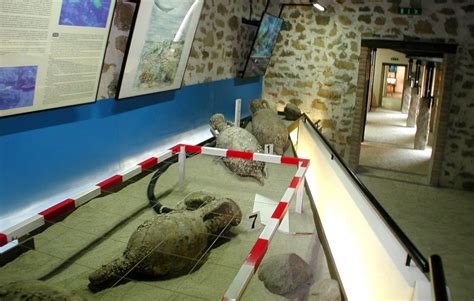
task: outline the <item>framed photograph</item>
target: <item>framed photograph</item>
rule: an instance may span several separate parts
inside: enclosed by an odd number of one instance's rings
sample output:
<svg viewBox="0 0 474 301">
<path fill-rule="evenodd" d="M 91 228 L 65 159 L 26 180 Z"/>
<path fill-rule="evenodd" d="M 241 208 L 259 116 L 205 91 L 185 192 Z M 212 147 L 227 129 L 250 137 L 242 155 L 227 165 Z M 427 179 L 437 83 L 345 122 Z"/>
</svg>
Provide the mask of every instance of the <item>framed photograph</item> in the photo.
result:
<svg viewBox="0 0 474 301">
<path fill-rule="evenodd" d="M 204 0 L 140 0 L 137 6 L 134 24 L 131 30 L 131 36 L 125 57 L 125 61 L 118 84 L 116 99 L 122 99 L 181 88 L 182 81 L 202 9 Z"/>
<path fill-rule="evenodd" d="M 8 26 L 0 27 L 0 97 L 0 117 L 95 102 L 98 88 L 100 75 L 112 17 L 116 0 L 53 0 L 49 1 L 3 1 L 0 13 L 0 20 L 6 20 Z"/>
</svg>

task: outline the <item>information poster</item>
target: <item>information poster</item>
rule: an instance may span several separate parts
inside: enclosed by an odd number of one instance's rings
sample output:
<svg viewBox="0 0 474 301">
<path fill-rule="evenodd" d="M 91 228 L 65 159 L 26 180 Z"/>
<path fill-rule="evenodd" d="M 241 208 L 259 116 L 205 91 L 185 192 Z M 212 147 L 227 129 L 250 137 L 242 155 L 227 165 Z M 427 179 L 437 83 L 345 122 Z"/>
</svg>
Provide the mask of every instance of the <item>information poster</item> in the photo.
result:
<svg viewBox="0 0 474 301">
<path fill-rule="evenodd" d="M 138 5 L 131 41 L 125 60 L 125 67 L 119 80 L 118 99 L 153 93 L 180 88 L 199 20 L 204 0 L 141 0 Z"/>
<path fill-rule="evenodd" d="M 0 11 L 0 117 L 41 110 L 93 102 L 95 101 L 115 0 L 1 0 Z"/>
</svg>

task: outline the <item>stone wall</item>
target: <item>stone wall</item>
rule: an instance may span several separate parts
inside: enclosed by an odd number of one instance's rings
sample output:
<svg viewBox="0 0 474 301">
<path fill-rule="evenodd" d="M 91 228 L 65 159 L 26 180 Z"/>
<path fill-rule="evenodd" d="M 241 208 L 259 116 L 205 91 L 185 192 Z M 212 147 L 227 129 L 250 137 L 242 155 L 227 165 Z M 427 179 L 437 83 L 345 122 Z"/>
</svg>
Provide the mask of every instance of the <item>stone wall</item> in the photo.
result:
<svg viewBox="0 0 474 301">
<path fill-rule="evenodd" d="M 396 14 L 401 0 L 373 0 L 369 1 L 357 0 L 335 0 L 326 12 L 322 13 L 310 7 L 286 7 L 282 15 L 286 22 L 278 42 L 264 80 L 264 98 L 275 101 L 282 106 L 288 102 L 294 103 L 311 116 L 315 121 L 321 119 L 324 134 L 343 157 L 347 160 L 351 151 L 349 147 L 352 138 L 353 118 L 356 96 L 356 89 L 361 39 L 387 39 L 400 40 L 417 38 L 442 42 L 453 42 L 459 44 L 456 62 L 456 73 L 451 101 L 451 111 L 445 152 L 444 153 L 440 183 L 445 186 L 470 189 L 474 187 L 474 119 L 468 116 L 474 116 L 474 6 L 470 0 L 437 0 L 423 1 L 423 13 L 419 16 L 409 16 Z"/>
<path fill-rule="evenodd" d="M 241 21 L 242 17 L 249 18 L 249 6 L 247 1 L 231 0 L 206 0 L 203 9 L 193 44 L 190 56 L 184 78 L 184 84 L 188 85 L 212 81 L 232 78 L 236 77 L 237 71 L 242 69 L 251 46 L 257 27 L 244 24 Z M 254 1 L 253 14 L 253 18 L 259 18 L 264 8 L 265 0 Z"/>
<path fill-rule="evenodd" d="M 452 103 L 450 111 L 450 117 L 448 121 L 448 130 L 447 139 L 442 168 L 442 172 L 440 176 L 440 182 L 442 185 L 470 190 L 474 190 L 474 45 L 469 45 L 469 47 L 463 47 L 458 50 L 456 62 L 455 66 L 452 99 Z M 472 34 L 474 39 L 474 25 L 471 25 Z M 474 19 L 474 7 L 470 17 Z"/>
</svg>

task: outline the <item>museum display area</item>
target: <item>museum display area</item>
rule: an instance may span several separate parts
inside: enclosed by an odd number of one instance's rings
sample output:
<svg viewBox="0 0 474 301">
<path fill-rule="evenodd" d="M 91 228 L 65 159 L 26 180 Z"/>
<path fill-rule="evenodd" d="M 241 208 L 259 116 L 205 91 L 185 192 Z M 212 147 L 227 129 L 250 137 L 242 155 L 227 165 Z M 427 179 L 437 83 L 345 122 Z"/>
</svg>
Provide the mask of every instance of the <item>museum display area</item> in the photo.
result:
<svg viewBox="0 0 474 301">
<path fill-rule="evenodd" d="M 412 101 L 418 136 L 433 144 L 428 184 L 472 190 L 472 98 L 473 8 L 467 1 L 436 1 L 432 6 L 416 2 L 313 1 L 101 0 L 17 0 L 1 3 L 0 16 L 0 301 L 27 298 L 81 300 L 411 300 L 452 300 L 469 295 L 469 288 L 453 292 L 440 257 L 430 249 L 421 251 L 354 173 L 358 166 L 367 114 L 378 101 L 371 100 L 370 82 L 387 82 L 389 68 L 374 71 L 376 45 L 391 45 L 409 66 L 380 59 L 379 65 L 398 69 L 396 92 L 401 95 L 400 110 L 408 107 L 403 95 L 416 93 L 417 105 Z M 412 53 L 419 45 L 436 48 L 427 54 Z M 461 274 L 471 270 L 470 264 L 463 264 Z M 412 49 L 399 50 L 404 41 Z M 382 72 L 387 78 L 373 79 Z"/>
</svg>

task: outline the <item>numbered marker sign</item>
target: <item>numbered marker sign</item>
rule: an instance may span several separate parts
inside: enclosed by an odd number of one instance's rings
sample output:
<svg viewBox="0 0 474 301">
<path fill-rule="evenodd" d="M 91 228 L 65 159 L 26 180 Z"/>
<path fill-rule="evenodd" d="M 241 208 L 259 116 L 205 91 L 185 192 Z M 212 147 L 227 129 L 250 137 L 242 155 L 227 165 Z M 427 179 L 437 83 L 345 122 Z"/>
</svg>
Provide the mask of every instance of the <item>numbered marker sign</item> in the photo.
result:
<svg viewBox="0 0 474 301">
<path fill-rule="evenodd" d="M 265 144 L 264 147 L 265 154 L 273 154 L 274 150 L 274 145 L 272 144 Z"/>
<path fill-rule="evenodd" d="M 246 230 L 251 231 L 259 229 L 262 226 L 261 221 L 261 215 L 259 211 L 255 212 L 254 212 L 247 215 L 243 221 L 243 224 L 246 229 Z"/>
</svg>

